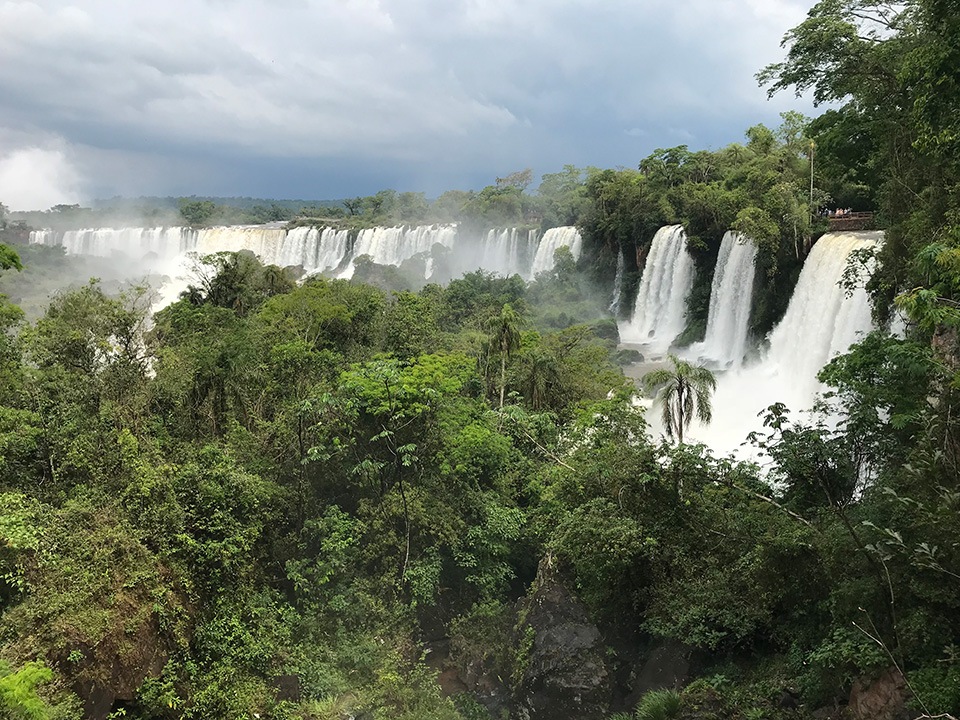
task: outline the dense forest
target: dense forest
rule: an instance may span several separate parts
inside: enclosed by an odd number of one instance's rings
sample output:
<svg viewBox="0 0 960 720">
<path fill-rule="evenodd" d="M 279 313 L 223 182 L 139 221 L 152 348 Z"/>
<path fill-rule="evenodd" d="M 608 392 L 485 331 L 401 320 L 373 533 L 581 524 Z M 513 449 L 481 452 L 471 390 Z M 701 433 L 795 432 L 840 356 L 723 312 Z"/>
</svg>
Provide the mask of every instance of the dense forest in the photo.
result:
<svg viewBox="0 0 960 720">
<path fill-rule="evenodd" d="M 565 250 L 536 282 L 481 272 L 405 290 L 371 272 L 352 281 L 296 277 L 245 252 L 206 255 L 194 287 L 151 317 L 147 290 L 94 280 L 56 294 L 45 308 L 0 307 L 0 718 L 211 718 L 604 720 L 954 717 L 960 715 L 960 394 L 960 13 L 946 0 L 913 0 L 892 6 L 861 0 L 821 0 L 785 39 L 786 58 L 758 76 L 771 91 L 809 92 L 832 108 L 813 120 L 787 113 L 780 129 L 748 129 L 746 142 L 716 150 L 660 149 L 630 170 L 566 169 L 533 185 L 530 172 L 512 173 L 479 192 L 451 191 L 435 199 L 390 191 L 302 211 L 277 205 L 271 221 L 367 223 L 471 222 L 481 227 L 578 225 L 586 245 L 579 263 Z M 823 415 L 804 416 L 772 399 L 760 432 L 750 435 L 759 463 L 717 457 L 703 446 L 654 438 L 636 386 L 621 373 L 607 283 L 621 254 L 627 262 L 623 289 L 635 288 L 652 235 L 661 224 L 683 223 L 700 273 L 689 304 L 684 343 L 703 335 L 710 275 L 724 231 L 737 229 L 759 246 L 751 331 L 760 338 L 781 318 L 804 258 L 825 224 L 819 211 L 834 206 L 872 210 L 885 234 L 868 283 L 879 329 L 897 307 L 910 318 L 904 333 L 877 330 L 821 370 Z M 50 225 L 0 208 L 0 265 L 4 287 L 75 261 L 49 248 L 23 247 L 25 224 Z M 168 221 L 200 224 L 232 220 L 209 198 L 185 198 Z M 61 205 L 46 213 L 68 216 L 85 210 Z"/>
</svg>

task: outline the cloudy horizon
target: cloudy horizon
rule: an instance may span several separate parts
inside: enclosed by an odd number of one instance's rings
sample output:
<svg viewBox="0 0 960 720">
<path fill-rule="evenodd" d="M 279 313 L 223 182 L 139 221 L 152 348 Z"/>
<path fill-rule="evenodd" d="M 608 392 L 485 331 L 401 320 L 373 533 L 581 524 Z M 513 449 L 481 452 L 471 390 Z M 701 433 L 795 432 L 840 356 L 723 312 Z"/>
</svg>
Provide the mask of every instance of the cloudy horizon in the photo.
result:
<svg viewBox="0 0 960 720">
<path fill-rule="evenodd" d="M 371 194 L 383 188 L 436 194 L 447 188 L 476 189 L 507 173 L 530 166 L 536 177 L 566 166 L 631 167 L 657 147 L 715 148 L 741 140 L 747 127 L 761 122 L 775 127 L 783 110 L 811 108 L 784 94 L 769 101 L 753 74 L 782 57 L 782 34 L 802 20 L 809 5 L 799 0 L 661 0 L 590 2 L 583 0 L 238 0 L 175 1 L 145 5 L 102 0 L 32 2 L 0 1 L 0 202 L 17 211 L 113 196 L 184 195 L 328 199 Z"/>
</svg>

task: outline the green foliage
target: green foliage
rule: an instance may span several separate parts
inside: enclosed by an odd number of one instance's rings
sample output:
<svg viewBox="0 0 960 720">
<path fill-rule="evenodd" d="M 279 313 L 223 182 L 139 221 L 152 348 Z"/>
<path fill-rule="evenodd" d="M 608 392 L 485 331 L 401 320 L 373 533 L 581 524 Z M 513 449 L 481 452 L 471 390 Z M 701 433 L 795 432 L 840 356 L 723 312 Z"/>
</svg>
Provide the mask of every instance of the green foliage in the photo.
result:
<svg viewBox="0 0 960 720">
<path fill-rule="evenodd" d="M 694 416 L 703 424 L 709 423 L 712 417 L 711 393 L 716 387 L 716 380 L 712 372 L 706 368 L 692 365 L 670 354 L 673 370 L 665 369 L 652 371 L 644 376 L 643 383 L 648 392 L 657 389 L 656 402 L 661 405 L 663 421 L 668 437 L 683 444 L 683 433 L 689 426 Z"/>
<path fill-rule="evenodd" d="M 205 225 L 209 221 L 216 211 L 216 207 L 212 201 L 206 200 L 189 200 L 183 197 L 180 202 L 180 214 L 183 219 L 188 225 L 197 226 Z"/>
<path fill-rule="evenodd" d="M 52 710 L 37 694 L 36 688 L 52 679 L 54 674 L 49 667 L 37 662 L 29 662 L 14 672 L 4 663 L 0 662 L 0 717 L 11 720 L 46 720 L 53 717 Z"/>
<path fill-rule="evenodd" d="M 22 270 L 23 268 L 20 258 L 17 252 L 7 245 L 0 244 L 0 270 L 6 270 L 11 269 Z"/>
<path fill-rule="evenodd" d="M 655 690 L 647 693 L 642 697 L 635 711 L 634 716 L 636 720 L 671 720 L 679 715 L 681 704 L 680 694 L 672 690 Z"/>
<path fill-rule="evenodd" d="M 960 715 L 960 669 L 953 658 L 946 658 L 946 664 L 921 668 L 908 674 L 908 679 L 915 695 L 910 704 L 915 712 L 923 711 L 932 715 L 943 714 Z"/>
</svg>

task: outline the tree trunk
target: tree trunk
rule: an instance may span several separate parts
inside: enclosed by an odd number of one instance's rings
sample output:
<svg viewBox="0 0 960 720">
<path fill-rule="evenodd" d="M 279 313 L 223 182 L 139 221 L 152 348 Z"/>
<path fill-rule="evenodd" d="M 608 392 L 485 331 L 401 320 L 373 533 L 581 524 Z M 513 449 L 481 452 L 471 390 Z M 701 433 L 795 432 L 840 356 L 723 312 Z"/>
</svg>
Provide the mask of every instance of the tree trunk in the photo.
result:
<svg viewBox="0 0 960 720">
<path fill-rule="evenodd" d="M 499 408 L 502 410 L 505 398 L 505 382 L 506 360 L 506 351 L 501 347 L 501 362 L 500 385 L 500 389 Z"/>
</svg>

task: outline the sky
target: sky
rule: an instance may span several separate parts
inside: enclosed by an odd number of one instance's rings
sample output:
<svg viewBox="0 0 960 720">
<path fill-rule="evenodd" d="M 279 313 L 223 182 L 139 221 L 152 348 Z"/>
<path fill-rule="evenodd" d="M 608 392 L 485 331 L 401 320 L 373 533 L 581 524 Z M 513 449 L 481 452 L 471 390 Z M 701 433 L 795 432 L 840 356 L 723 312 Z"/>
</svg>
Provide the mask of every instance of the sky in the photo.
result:
<svg viewBox="0 0 960 720">
<path fill-rule="evenodd" d="M 511 172 L 529 167 L 537 177 L 565 166 L 632 167 L 656 148 L 680 145 L 709 149 L 740 141 L 746 129 L 759 122 L 775 127 L 783 110 L 813 111 L 809 104 L 786 93 L 769 100 L 753 77 L 765 65 L 783 58 L 782 35 L 802 20 L 813 0 L 169 0 L 146 2 L 125 0 L 0 0 L 0 202 L 17 211 L 115 196 L 183 195 L 329 199 L 371 194 L 385 188 L 436 195 L 447 189 L 478 189 Z"/>
</svg>

